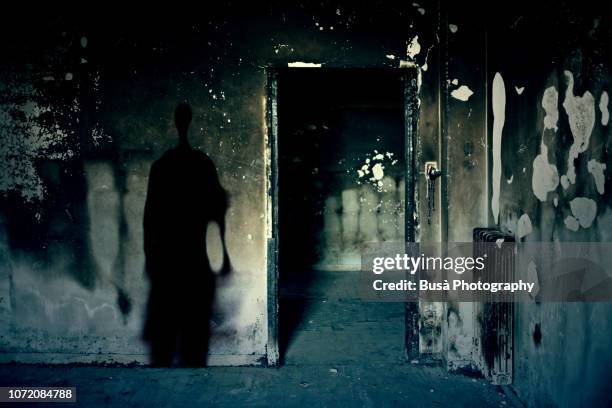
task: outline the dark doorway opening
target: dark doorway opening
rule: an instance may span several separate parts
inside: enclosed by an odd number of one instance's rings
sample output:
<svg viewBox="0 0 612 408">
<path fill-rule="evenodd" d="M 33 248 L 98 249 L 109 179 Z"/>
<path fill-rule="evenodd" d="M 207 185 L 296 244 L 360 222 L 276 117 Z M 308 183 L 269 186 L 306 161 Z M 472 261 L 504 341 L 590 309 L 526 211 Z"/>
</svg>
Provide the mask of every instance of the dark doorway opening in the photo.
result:
<svg viewBox="0 0 612 408">
<path fill-rule="evenodd" d="M 287 69 L 276 72 L 276 94 L 278 126 L 277 143 L 277 222 L 278 242 L 278 334 L 280 357 L 286 362 L 325 361 L 340 363 L 344 360 L 354 360 L 365 354 L 401 358 L 405 349 L 405 311 L 403 303 L 366 303 L 361 301 L 357 290 L 361 251 L 369 241 L 405 241 L 406 186 L 407 172 L 406 147 L 405 72 L 393 70 L 337 69 Z M 382 338 L 372 339 L 382 331 L 386 334 Z"/>
</svg>

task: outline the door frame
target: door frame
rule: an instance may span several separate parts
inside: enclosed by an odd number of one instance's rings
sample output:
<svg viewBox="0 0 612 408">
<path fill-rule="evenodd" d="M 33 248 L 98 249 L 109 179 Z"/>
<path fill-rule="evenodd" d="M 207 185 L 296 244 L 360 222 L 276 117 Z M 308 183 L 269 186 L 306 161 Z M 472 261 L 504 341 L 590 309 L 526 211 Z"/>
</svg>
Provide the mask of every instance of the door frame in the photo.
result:
<svg viewBox="0 0 612 408">
<path fill-rule="evenodd" d="M 320 68 L 291 68 L 269 65 L 266 69 L 266 93 L 264 101 L 266 180 L 266 200 L 267 274 L 267 314 L 268 336 L 266 346 L 266 366 L 278 366 L 280 361 L 279 342 L 279 306 L 278 283 L 279 278 L 278 261 L 279 248 L 278 227 L 278 101 L 279 73 L 287 70 L 322 69 Z M 417 66 L 409 66 L 404 68 L 333 66 L 326 65 L 325 69 L 365 69 L 373 71 L 400 73 L 402 79 L 404 99 L 405 175 L 405 243 L 416 242 L 416 222 L 418 209 L 416 205 L 416 186 L 418 175 L 416 154 L 418 137 L 419 101 L 418 97 L 419 83 L 419 74 Z M 419 358 L 419 335 L 418 331 L 419 313 L 419 302 L 406 302 L 405 307 L 405 323 L 406 327 L 405 348 L 408 362 Z"/>
</svg>

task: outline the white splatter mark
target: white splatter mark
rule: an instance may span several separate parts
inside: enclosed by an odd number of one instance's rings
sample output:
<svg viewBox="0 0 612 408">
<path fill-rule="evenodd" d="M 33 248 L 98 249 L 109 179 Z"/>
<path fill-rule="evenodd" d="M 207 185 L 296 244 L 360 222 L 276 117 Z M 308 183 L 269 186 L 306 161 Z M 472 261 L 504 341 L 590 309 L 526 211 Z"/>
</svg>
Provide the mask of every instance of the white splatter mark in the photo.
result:
<svg viewBox="0 0 612 408">
<path fill-rule="evenodd" d="M 595 103 L 593 95 L 587 90 L 582 97 L 573 94 L 574 81 L 573 74 L 569 71 L 564 71 L 565 75 L 568 81 L 568 85 L 563 106 L 567 114 L 571 132 L 575 141 L 570 148 L 568 159 L 568 170 L 566 174 L 569 182 L 573 184 L 576 182 L 576 176 L 574 162 L 578 155 L 586 150 L 589 144 L 590 137 L 595 123 Z"/>
<path fill-rule="evenodd" d="M 541 147 L 541 153 L 537 155 L 533 162 L 532 187 L 534 194 L 541 202 L 545 202 L 547 199 L 547 193 L 555 190 L 559 184 L 559 177 L 557 168 L 555 165 L 548 162 L 548 149 L 542 140 Z"/>
<path fill-rule="evenodd" d="M 555 87 L 552 86 L 547 88 L 544 92 L 541 105 L 544 109 L 546 114 L 544 118 L 544 129 L 554 129 L 556 132 L 558 128 L 557 124 L 559 116 L 558 109 L 558 93 Z"/>
<path fill-rule="evenodd" d="M 507 184 L 512 184 L 513 180 L 513 175 L 511 175 L 510 179 L 507 179 Z"/>
<path fill-rule="evenodd" d="M 73 79 L 73 74 L 71 72 L 67 72 L 65 75 L 65 80 L 70 81 Z"/>
<path fill-rule="evenodd" d="M 606 164 L 597 162 L 595 159 L 591 159 L 588 163 L 587 168 L 588 172 L 592 174 L 595 181 L 596 187 L 599 194 L 604 194 L 605 186 L 605 180 L 604 171 L 606 168 Z"/>
<path fill-rule="evenodd" d="M 288 62 L 288 67 L 293 68 L 321 68 L 323 64 L 319 63 L 314 63 L 308 62 L 297 61 L 293 62 Z"/>
<path fill-rule="evenodd" d="M 406 52 L 408 56 L 412 59 L 414 59 L 414 57 L 420 53 L 421 49 L 421 47 L 418 41 L 418 35 L 416 35 L 407 46 L 407 50 Z"/>
<path fill-rule="evenodd" d="M 519 87 L 515 86 L 515 90 L 518 95 L 521 95 L 524 91 L 525 87 Z"/>
<path fill-rule="evenodd" d="M 532 232 L 532 224 L 530 218 L 527 214 L 523 214 L 519 219 L 517 225 L 517 239 L 520 239 L 519 240 Z"/>
<path fill-rule="evenodd" d="M 565 218 L 564 223 L 566 227 L 570 230 L 575 232 L 578 231 L 579 227 L 579 223 L 577 219 L 570 215 Z"/>
<path fill-rule="evenodd" d="M 395 55 L 389 54 L 387 54 L 386 57 L 387 59 L 394 60 L 396 59 Z"/>
<path fill-rule="evenodd" d="M 499 208 L 501 176 L 501 149 L 502 135 L 505 119 L 505 111 L 506 97 L 504 81 L 500 73 L 498 71 L 493 78 L 492 92 L 493 128 L 493 167 L 492 171 L 493 181 L 493 192 L 491 202 L 491 206 L 495 222 L 497 225 L 499 217 Z"/>
<path fill-rule="evenodd" d="M 542 202 L 547 201 L 547 193 L 555 190 L 559 184 L 559 177 L 556 165 L 548 163 L 548 149 L 544 141 L 544 136 L 542 135 L 540 150 L 540 154 L 536 156 L 533 162 L 532 183 L 532 189 L 536 197 Z M 558 112 L 557 103 L 558 105 L 558 91 L 552 86 L 544 91 L 541 104 L 544 109 L 546 114 L 543 120 L 544 126 L 544 130 L 549 129 L 557 130 Z"/>
<path fill-rule="evenodd" d="M 600 101 L 599 106 L 602 116 L 601 119 L 601 124 L 606 127 L 609 121 L 609 112 L 608 108 L 609 98 L 607 91 L 603 91 L 600 97 Z"/>
<path fill-rule="evenodd" d="M 84 37 L 81 37 L 80 41 L 80 45 L 84 48 L 86 48 L 88 44 L 88 40 L 87 37 L 83 36 Z"/>
<path fill-rule="evenodd" d="M 384 170 L 383 172 L 384 167 L 379 163 L 377 163 L 372 167 L 372 171 L 374 179 L 379 180 L 381 180 L 384 176 Z"/>
<path fill-rule="evenodd" d="M 454 24 L 449 24 L 448 26 L 451 33 L 455 34 L 458 30 L 458 26 Z"/>
<path fill-rule="evenodd" d="M 505 242 L 505 239 L 504 238 L 500 238 L 496 240 L 496 246 L 499 248 L 501 248 L 503 243 Z"/>
<path fill-rule="evenodd" d="M 557 207 L 558 205 L 558 197 L 554 197 L 553 202 L 554 206 Z"/>
<path fill-rule="evenodd" d="M 454 79 L 450 82 L 454 85 L 458 85 L 459 82 L 457 78 Z"/>
<path fill-rule="evenodd" d="M 597 210 L 597 206 L 594 200 L 588 198 L 582 197 L 578 197 L 570 201 L 570 206 L 573 216 L 578 220 L 581 227 L 585 228 L 589 228 L 595 218 Z"/>
<path fill-rule="evenodd" d="M 564 190 L 567 190 L 568 188 L 570 183 L 567 176 L 566 175 L 562 175 L 560 179 L 561 184 Z"/>
<path fill-rule="evenodd" d="M 451 92 L 451 96 L 459 100 L 464 101 L 464 102 L 468 100 L 471 95 L 473 95 L 473 91 L 468 87 L 465 85 L 461 85 L 460 87 L 456 89 Z"/>
</svg>

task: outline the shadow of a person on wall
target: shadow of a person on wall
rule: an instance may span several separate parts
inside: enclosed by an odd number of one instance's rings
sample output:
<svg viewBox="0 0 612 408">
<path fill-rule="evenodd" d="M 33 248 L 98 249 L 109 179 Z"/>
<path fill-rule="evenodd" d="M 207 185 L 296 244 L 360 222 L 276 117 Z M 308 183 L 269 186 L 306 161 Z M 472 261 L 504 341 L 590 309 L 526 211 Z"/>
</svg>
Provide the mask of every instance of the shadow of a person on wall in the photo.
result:
<svg viewBox="0 0 612 408">
<path fill-rule="evenodd" d="M 206 154 L 189 146 L 187 131 L 193 114 L 188 103 L 180 103 L 175 110 L 175 122 L 179 137 L 178 145 L 166 152 L 151 166 L 143 222 L 146 272 L 150 281 L 150 290 L 143 336 L 149 347 L 151 364 L 155 366 L 171 366 L 177 357 L 180 366 L 204 366 L 206 362 L 210 332 L 210 321 L 215 291 L 215 274 L 211 269 L 206 250 L 206 230 L 209 222 L 217 222 L 220 231 L 223 251 L 223 262 L 220 275 L 229 273 L 230 265 L 225 243 L 225 213 L 228 205 L 226 193 L 220 184 L 214 164 Z"/>
</svg>

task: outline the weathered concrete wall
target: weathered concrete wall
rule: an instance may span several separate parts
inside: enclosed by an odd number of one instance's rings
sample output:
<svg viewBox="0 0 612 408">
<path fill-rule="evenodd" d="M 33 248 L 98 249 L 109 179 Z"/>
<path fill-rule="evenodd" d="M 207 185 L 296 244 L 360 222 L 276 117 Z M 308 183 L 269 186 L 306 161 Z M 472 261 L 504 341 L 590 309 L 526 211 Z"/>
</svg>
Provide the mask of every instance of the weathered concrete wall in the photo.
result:
<svg viewBox="0 0 612 408">
<path fill-rule="evenodd" d="M 610 157 L 608 153 L 611 139 L 607 102 L 611 83 L 610 44 L 611 22 L 602 10 L 564 4 L 543 4 L 528 10 L 509 7 L 500 13 L 494 29 L 490 30 L 487 50 L 490 93 L 489 124 L 492 166 L 489 172 L 491 187 L 490 218 L 505 231 L 526 242 L 609 242 L 612 225 L 610 191 Z M 515 312 L 514 387 L 523 401 L 530 406 L 592 406 L 607 402 L 612 361 L 609 339 L 612 334 L 610 303 L 546 303 L 518 304 Z M 554 271 L 538 270 L 537 277 L 540 282 Z"/>
<path fill-rule="evenodd" d="M 390 8 L 372 4 L 362 8 L 352 4 L 286 6 L 283 2 L 248 8 L 236 6 L 190 15 L 188 10 L 169 11 L 162 16 L 97 11 L 94 17 L 32 16 L 27 25 L 8 23 L 1 28 L 4 54 L 1 70 L 0 225 L 1 290 L 0 317 L 3 329 L 0 347 L 4 359 L 59 361 L 146 361 L 140 335 L 148 285 L 143 273 L 141 218 L 150 163 L 176 142 L 171 113 L 178 101 L 188 99 L 196 112 L 191 129 L 191 144 L 207 152 L 216 164 L 222 186 L 229 192 L 228 245 L 234 271 L 219 287 L 211 353 L 227 357 L 219 362 L 250 363 L 265 355 L 267 338 L 266 267 L 267 216 L 264 106 L 266 66 L 302 61 L 353 67 L 397 67 L 414 63 L 421 68 L 424 126 L 435 128 L 437 71 L 430 66 L 436 45 L 437 5 L 404 3 Z M 428 155 L 436 156 L 436 144 L 426 141 Z"/>
</svg>

